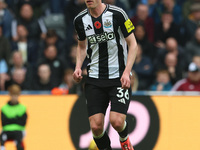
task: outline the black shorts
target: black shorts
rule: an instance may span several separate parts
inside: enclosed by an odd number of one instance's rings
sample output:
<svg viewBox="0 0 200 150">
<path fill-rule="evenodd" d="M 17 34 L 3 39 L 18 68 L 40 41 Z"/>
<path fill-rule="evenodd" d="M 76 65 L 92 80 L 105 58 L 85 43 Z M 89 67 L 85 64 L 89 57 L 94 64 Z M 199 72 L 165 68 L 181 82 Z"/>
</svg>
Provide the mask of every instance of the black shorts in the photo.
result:
<svg viewBox="0 0 200 150">
<path fill-rule="evenodd" d="M 3 131 L 0 136 L 1 145 L 5 145 L 3 144 L 8 140 L 14 140 L 16 143 L 20 145 L 22 141 L 24 136 L 24 132 L 22 131 Z"/>
<path fill-rule="evenodd" d="M 131 88 L 127 89 L 128 90 L 120 88 L 122 87 L 117 86 L 105 87 L 101 87 L 94 85 L 90 84 L 86 84 L 85 86 L 85 90 L 86 100 L 87 104 L 88 116 L 91 116 L 98 113 L 102 113 L 105 115 L 109 102 L 111 103 L 111 111 L 113 111 L 118 112 L 123 114 L 127 114 L 128 109 L 130 101 L 131 92 Z"/>
</svg>

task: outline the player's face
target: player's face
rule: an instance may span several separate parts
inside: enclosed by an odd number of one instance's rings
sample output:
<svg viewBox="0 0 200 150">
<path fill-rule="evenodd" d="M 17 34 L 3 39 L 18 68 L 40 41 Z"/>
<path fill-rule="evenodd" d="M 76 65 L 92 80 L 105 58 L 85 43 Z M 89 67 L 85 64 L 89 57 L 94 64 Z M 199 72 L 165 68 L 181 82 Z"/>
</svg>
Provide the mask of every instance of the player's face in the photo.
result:
<svg viewBox="0 0 200 150">
<path fill-rule="evenodd" d="M 87 8 L 93 9 L 97 7 L 101 2 L 101 0 L 85 0 L 85 5 L 86 3 Z"/>
</svg>

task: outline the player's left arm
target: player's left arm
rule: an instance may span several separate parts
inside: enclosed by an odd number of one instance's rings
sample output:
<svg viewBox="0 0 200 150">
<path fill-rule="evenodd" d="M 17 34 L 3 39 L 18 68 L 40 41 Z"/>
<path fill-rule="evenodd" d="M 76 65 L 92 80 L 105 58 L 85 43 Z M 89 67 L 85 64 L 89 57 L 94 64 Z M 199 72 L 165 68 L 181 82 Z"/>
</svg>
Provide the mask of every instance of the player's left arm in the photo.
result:
<svg viewBox="0 0 200 150">
<path fill-rule="evenodd" d="M 125 69 L 121 78 L 121 80 L 122 88 L 126 89 L 130 88 L 130 76 L 133 64 L 134 64 L 137 52 L 137 43 L 135 37 L 133 33 L 132 33 L 125 38 L 125 39 L 128 45 L 128 50 L 127 63 Z"/>
</svg>

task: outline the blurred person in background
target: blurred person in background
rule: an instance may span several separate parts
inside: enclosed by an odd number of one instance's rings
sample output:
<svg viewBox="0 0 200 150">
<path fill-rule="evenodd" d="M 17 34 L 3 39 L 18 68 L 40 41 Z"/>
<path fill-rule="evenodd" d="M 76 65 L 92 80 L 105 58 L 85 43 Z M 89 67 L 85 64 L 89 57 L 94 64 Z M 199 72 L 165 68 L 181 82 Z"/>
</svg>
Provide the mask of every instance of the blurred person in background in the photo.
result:
<svg viewBox="0 0 200 150">
<path fill-rule="evenodd" d="M 194 62 L 200 69 L 200 55 L 197 55 L 193 56 L 192 62 Z"/>
<path fill-rule="evenodd" d="M 12 76 L 16 69 L 18 69 L 23 70 L 23 74 L 21 70 L 22 75 L 19 79 L 21 78 L 21 77 L 25 78 L 24 81 L 21 79 L 23 81 L 17 82 L 17 84 L 19 84 L 23 90 L 27 90 L 30 89 L 30 85 L 32 78 L 34 75 L 32 71 L 33 70 L 31 66 L 27 63 L 24 62 L 22 56 L 21 52 L 19 51 L 14 51 L 12 55 L 11 62 L 11 64 L 9 66 L 8 73 L 11 78 Z M 15 78 L 18 78 L 16 77 L 15 77 L 14 81 L 12 77 L 10 82 L 9 80 L 6 86 L 9 86 L 7 85 L 12 84 L 12 82 L 16 82 L 16 80 L 19 80 Z"/>
<path fill-rule="evenodd" d="M 161 5 L 160 0 L 146 0 L 146 3 L 144 4 L 148 5 L 149 9 L 149 16 L 153 18 L 155 24 L 156 24 L 160 23 L 161 13 Z"/>
<path fill-rule="evenodd" d="M 9 60 L 11 55 L 11 49 L 10 44 L 8 39 L 4 37 L 3 33 L 3 29 L 1 25 L 0 28 L 0 60 L 3 59 L 5 60 L 7 65 L 9 64 Z"/>
<path fill-rule="evenodd" d="M 136 73 L 138 77 L 138 83 L 139 81 L 138 90 L 148 90 L 150 85 L 152 81 L 153 75 L 153 65 L 150 58 L 147 57 L 143 55 L 143 50 L 141 45 L 139 43 L 138 45 L 138 49 L 134 65 L 133 64 L 132 71 L 133 69 Z"/>
<path fill-rule="evenodd" d="M 74 32 L 73 21 L 75 16 L 80 12 L 86 8 L 85 1 L 86 0 L 69 0 L 69 2 L 66 6 L 64 10 L 65 20 L 67 28 L 66 35 L 66 43 L 68 47 L 71 47 L 71 44 L 75 44 L 73 43 L 74 39 Z"/>
<path fill-rule="evenodd" d="M 3 28 L 3 33 L 4 37 L 7 37 L 5 38 L 10 39 L 11 37 L 11 23 L 14 18 L 14 17 L 13 15 L 7 7 L 6 2 L 5 4 L 5 0 L 0 0 L 0 24 Z"/>
<path fill-rule="evenodd" d="M 44 57 L 44 53 L 45 47 L 46 47 L 50 45 L 55 45 L 58 51 L 57 54 L 59 58 L 64 59 L 65 56 L 67 52 L 66 51 L 65 44 L 63 40 L 59 37 L 54 29 L 48 29 L 47 32 L 45 39 L 40 43 L 40 47 L 39 54 L 40 57 Z"/>
<path fill-rule="evenodd" d="M 158 24 L 156 24 L 155 33 L 155 45 L 159 48 L 163 48 L 165 47 L 165 43 L 168 38 L 171 37 L 175 38 L 178 41 L 180 37 L 179 26 L 175 24 L 172 14 L 169 12 L 163 12 L 161 18 L 161 22 Z"/>
<path fill-rule="evenodd" d="M 163 66 L 165 63 L 165 58 L 168 53 L 173 53 L 177 58 L 177 63 L 179 67 L 184 70 L 185 69 L 186 69 L 187 64 L 188 64 L 184 50 L 180 45 L 179 47 L 177 40 L 175 38 L 171 37 L 170 37 L 166 40 L 165 47 L 165 48 L 158 49 L 158 51 L 155 62 L 154 64 L 156 68 L 159 68 L 159 66 Z"/>
<path fill-rule="evenodd" d="M 144 55 L 150 58 L 152 62 L 154 61 L 157 54 L 157 48 L 148 40 L 144 26 L 141 24 L 137 24 L 135 27 L 135 31 L 134 31 L 136 39 L 136 40 L 138 43 L 139 44 L 142 46 L 143 51 L 143 55 Z"/>
<path fill-rule="evenodd" d="M 36 65 L 38 58 L 38 50 L 39 46 L 37 41 L 33 39 L 28 39 L 29 32 L 25 26 L 21 24 L 20 23 L 17 27 L 17 34 L 18 38 L 17 41 L 12 41 L 12 51 L 20 51 L 22 55 L 23 61 L 24 63 L 29 64 L 33 67 L 36 67 Z"/>
<path fill-rule="evenodd" d="M 19 102 L 19 98 L 21 91 L 20 87 L 18 85 L 12 84 L 14 85 L 9 86 L 8 90 L 9 92 L 10 99 L 7 104 L 4 105 L 1 109 L 1 115 L 2 131 L 0 136 L 1 146 L 1 150 L 5 150 L 5 145 L 6 141 L 13 140 L 16 146 L 16 149 L 19 150 L 24 150 L 23 139 L 25 135 L 25 128 L 27 121 L 27 113 L 26 106 L 25 106 Z"/>
<path fill-rule="evenodd" d="M 181 28 L 182 33 L 181 37 L 185 42 L 186 44 L 189 41 L 193 38 L 198 27 L 199 25 L 200 27 L 200 2 L 194 2 L 190 7 L 190 15 L 182 21 Z"/>
<path fill-rule="evenodd" d="M 51 7 L 47 4 L 49 4 L 49 0 L 41 0 L 43 1 L 39 0 L 5 0 L 8 6 L 9 10 L 18 17 L 20 13 L 20 9 L 22 5 L 27 3 L 32 5 L 34 13 L 35 18 L 36 17 L 39 17 L 45 13 L 46 13 L 47 9 L 46 11 L 47 7 L 49 9 L 48 7 Z"/>
<path fill-rule="evenodd" d="M 40 64 L 38 67 L 37 71 L 37 75 L 33 81 L 31 85 L 32 85 L 32 88 L 30 89 L 35 90 L 48 90 L 48 91 L 53 89 L 53 88 L 57 86 L 53 84 L 55 83 L 53 82 L 52 81 L 50 77 L 51 75 L 51 70 L 49 65 L 47 64 Z"/>
<path fill-rule="evenodd" d="M 9 40 L 3 36 L 3 30 L 1 25 L 0 27 L 0 68 L 1 66 L 0 71 L 0 90 L 5 90 L 5 82 L 6 82 L 10 79 L 7 73 L 8 69 L 9 61 L 11 54 L 11 50 Z"/>
<path fill-rule="evenodd" d="M 58 59 L 57 53 L 57 49 L 55 45 L 49 45 L 45 48 L 44 53 L 44 58 L 41 58 L 38 62 L 38 64 L 48 64 L 50 66 L 51 74 L 51 79 L 54 85 L 58 86 L 62 81 L 64 73 L 64 70 L 67 68 L 64 63 L 59 57 Z"/>
<path fill-rule="evenodd" d="M 199 3 L 200 1 L 200 0 L 184 0 L 182 4 L 182 13 L 184 18 L 188 18 L 190 14 L 191 10 L 190 12 L 191 5 L 193 5 L 195 3 Z"/>
<path fill-rule="evenodd" d="M 0 62 L 0 91 L 4 91 L 5 89 L 5 82 L 7 82 L 10 78 L 8 74 L 7 75 L 8 69 L 8 67 L 6 61 L 3 59 L 1 59 Z"/>
<path fill-rule="evenodd" d="M 188 73 L 187 77 L 181 80 L 180 80 L 177 82 L 176 83 L 171 90 L 174 91 L 200 91 L 200 68 L 193 62 L 189 64 L 188 69 Z"/>
<path fill-rule="evenodd" d="M 165 57 L 164 64 L 164 66 L 159 69 L 164 69 L 168 70 L 168 72 L 170 76 L 170 80 L 173 85 L 179 80 L 182 79 L 184 71 L 184 68 L 181 67 L 179 63 L 178 65 L 178 61 L 176 55 L 172 53 L 167 53 Z"/>
<path fill-rule="evenodd" d="M 178 25 L 181 23 L 182 19 L 182 13 L 181 6 L 176 3 L 176 0 L 161 0 L 161 5 L 162 3 L 161 8 L 163 13 L 164 12 L 166 11 L 171 13 L 174 19 L 174 22 Z"/>
<path fill-rule="evenodd" d="M 150 86 L 150 90 L 153 91 L 170 91 L 172 87 L 171 81 L 170 80 L 170 76 L 168 70 L 160 70 L 156 72 L 156 79 L 155 83 Z"/>
<path fill-rule="evenodd" d="M 66 69 L 64 73 L 63 81 L 62 82 L 59 86 L 59 88 L 63 89 L 67 91 L 68 91 L 69 94 L 69 90 L 74 86 L 73 73 L 74 70 L 72 69 Z"/>
<path fill-rule="evenodd" d="M 23 90 L 27 90 L 30 85 L 29 86 L 27 81 L 26 83 L 26 70 L 22 68 L 17 68 L 13 70 L 10 76 L 10 80 L 8 80 L 5 84 L 6 90 L 10 85 L 14 84 L 16 84 Z"/>
<path fill-rule="evenodd" d="M 41 18 L 39 19 L 34 17 L 32 5 L 28 3 L 24 3 L 20 8 L 20 16 L 16 18 L 16 19 L 12 21 L 12 39 L 15 41 L 17 41 L 19 37 L 18 38 L 17 31 L 17 25 L 21 24 L 25 26 L 29 33 L 28 35 L 28 39 L 30 39 L 39 40 L 40 38 L 43 39 L 45 38 L 47 30 L 43 20 Z"/>
<path fill-rule="evenodd" d="M 200 55 L 200 27 L 198 27 L 195 32 L 194 38 L 192 39 L 188 42 L 187 43 L 185 48 L 185 52 L 187 57 L 187 61 L 190 62 L 192 61 L 193 56 L 198 55 Z"/>
<path fill-rule="evenodd" d="M 143 24 L 144 27 L 147 34 L 146 34 L 148 39 L 150 42 L 154 42 L 154 30 L 155 26 L 153 18 L 149 17 L 148 13 L 149 9 L 148 11 L 148 5 L 142 4 L 138 4 L 137 6 L 137 10 L 136 15 L 131 18 L 131 20 L 133 23 L 135 27 L 138 24 Z"/>
</svg>

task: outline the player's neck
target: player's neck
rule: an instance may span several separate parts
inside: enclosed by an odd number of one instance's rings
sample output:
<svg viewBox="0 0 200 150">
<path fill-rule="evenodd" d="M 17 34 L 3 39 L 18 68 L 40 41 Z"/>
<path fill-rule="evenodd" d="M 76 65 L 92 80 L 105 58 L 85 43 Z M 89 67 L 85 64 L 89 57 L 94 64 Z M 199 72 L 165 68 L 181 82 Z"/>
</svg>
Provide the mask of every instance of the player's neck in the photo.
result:
<svg viewBox="0 0 200 150">
<path fill-rule="evenodd" d="M 100 16 L 103 12 L 105 10 L 106 6 L 104 3 L 99 4 L 97 7 L 93 8 L 92 8 L 89 10 L 91 15 L 96 18 Z"/>
</svg>

